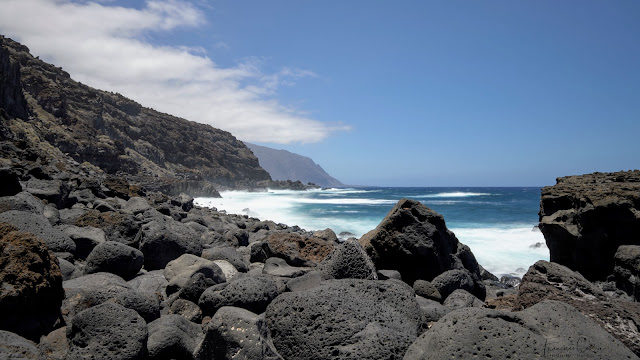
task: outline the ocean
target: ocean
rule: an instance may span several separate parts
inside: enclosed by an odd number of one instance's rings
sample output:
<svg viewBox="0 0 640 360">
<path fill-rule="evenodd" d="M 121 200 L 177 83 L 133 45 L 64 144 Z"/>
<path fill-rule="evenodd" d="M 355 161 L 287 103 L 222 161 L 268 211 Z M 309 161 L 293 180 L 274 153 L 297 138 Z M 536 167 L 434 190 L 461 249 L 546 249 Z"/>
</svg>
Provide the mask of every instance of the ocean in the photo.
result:
<svg viewBox="0 0 640 360">
<path fill-rule="evenodd" d="M 290 226 L 297 225 L 306 230 L 322 230 L 330 227 L 340 238 L 359 237 L 376 227 L 396 203 L 403 198 L 419 200 L 428 207 L 442 214 L 448 227 L 460 241 L 470 247 L 477 260 L 483 267 L 497 276 L 508 275 L 522 276 L 537 260 L 549 260 L 549 252 L 543 236 L 537 227 L 540 196 L 540 188 L 523 187 L 489 188 L 460 188 L 417 188 L 377 187 L 373 188 L 353 188 L 298 191 L 276 190 L 261 192 L 230 191 L 221 193 L 222 198 L 196 198 L 195 203 L 200 206 L 215 207 L 228 213 L 240 214 L 286 224 Z"/>
</svg>

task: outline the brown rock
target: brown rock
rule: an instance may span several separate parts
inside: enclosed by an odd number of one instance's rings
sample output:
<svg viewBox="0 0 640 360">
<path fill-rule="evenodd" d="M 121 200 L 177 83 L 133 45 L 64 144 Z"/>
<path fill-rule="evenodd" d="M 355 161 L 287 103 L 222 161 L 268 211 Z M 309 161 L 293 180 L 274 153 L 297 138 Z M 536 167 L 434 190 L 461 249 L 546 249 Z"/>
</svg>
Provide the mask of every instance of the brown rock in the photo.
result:
<svg viewBox="0 0 640 360">
<path fill-rule="evenodd" d="M 49 333 L 55 322 L 59 317 L 61 304 L 64 297 L 64 291 L 62 287 L 62 275 L 56 257 L 49 252 L 44 242 L 32 234 L 19 231 L 14 227 L 6 223 L 0 223 L 0 282 L 3 286 L 0 290 L 0 329 L 11 331 L 33 340 L 37 340 L 41 335 Z"/>
<path fill-rule="evenodd" d="M 279 257 L 285 259 L 289 265 L 296 266 L 315 266 L 331 253 L 335 246 L 334 242 L 314 237 L 306 237 L 296 233 L 273 233 L 265 241 L 268 247 L 269 256 Z"/>
</svg>

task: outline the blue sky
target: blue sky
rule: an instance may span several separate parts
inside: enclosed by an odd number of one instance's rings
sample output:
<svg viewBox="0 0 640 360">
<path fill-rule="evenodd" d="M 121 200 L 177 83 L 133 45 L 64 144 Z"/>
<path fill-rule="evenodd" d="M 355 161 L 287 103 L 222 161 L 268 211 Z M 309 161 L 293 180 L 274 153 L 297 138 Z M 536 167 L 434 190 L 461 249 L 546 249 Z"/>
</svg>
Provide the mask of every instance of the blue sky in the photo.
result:
<svg viewBox="0 0 640 360">
<path fill-rule="evenodd" d="M 395 186 L 536 186 L 553 184 L 556 177 L 598 171 L 640 169 L 640 1 L 547 0 L 525 1 L 206 1 L 202 0 L 98 1 L 3 0 L 0 32 L 28 45 L 33 53 L 68 70 L 75 79 L 103 89 L 120 92 L 150 107 L 228 130 L 241 139 L 310 156 L 335 177 L 348 184 Z"/>
</svg>

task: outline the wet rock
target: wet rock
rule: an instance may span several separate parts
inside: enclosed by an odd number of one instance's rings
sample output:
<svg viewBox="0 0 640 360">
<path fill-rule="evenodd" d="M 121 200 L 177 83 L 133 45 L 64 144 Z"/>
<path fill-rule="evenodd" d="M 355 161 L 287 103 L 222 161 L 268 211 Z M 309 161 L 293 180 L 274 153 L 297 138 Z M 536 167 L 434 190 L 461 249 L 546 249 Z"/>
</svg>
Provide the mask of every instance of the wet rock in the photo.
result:
<svg viewBox="0 0 640 360">
<path fill-rule="evenodd" d="M 262 313 L 270 302 L 278 296 L 279 292 L 276 283 L 267 276 L 248 276 L 237 279 L 223 287 L 211 287 L 204 291 L 197 303 L 205 315 L 213 315 L 223 306 L 230 306 L 239 307 L 257 313 Z"/>
<path fill-rule="evenodd" d="M 60 306 L 65 295 L 62 286 L 62 276 L 57 260 L 48 250 L 43 241 L 29 233 L 18 231 L 16 227 L 5 223 L 0 223 L 0 282 L 2 286 L 0 293 L 0 329 L 14 332 L 30 339 L 37 340 L 40 336 L 49 332 L 60 315 Z"/>
<path fill-rule="evenodd" d="M 247 310 L 234 307 L 221 307 L 206 326 L 204 340 L 198 351 L 198 357 L 202 359 L 251 360 L 282 360 L 275 350 L 272 344 L 268 339 L 268 330 L 265 325 L 263 318 Z"/>
<path fill-rule="evenodd" d="M 429 280 L 437 287 L 435 277 L 449 270 L 457 270 L 466 271 L 470 277 L 474 288 L 471 292 L 483 300 L 485 296 L 478 263 L 468 247 L 460 243 L 453 233 L 447 229 L 445 222 L 442 216 L 415 200 L 402 199 L 393 208 L 376 228 L 363 236 L 359 240 L 378 269 L 397 269 L 402 275 L 402 279 L 409 284 L 413 284 L 417 279 Z M 445 293 L 439 289 L 443 297 L 447 296 L 451 291 Z"/>
<path fill-rule="evenodd" d="M 465 359 L 478 357 L 502 359 L 509 358 L 527 359 L 540 358 L 599 359 L 635 359 L 635 355 L 621 343 L 599 327 L 595 323 L 567 304 L 555 301 L 546 301 L 518 313 L 478 308 L 465 308 L 451 312 L 439 320 L 432 328 L 421 335 L 409 348 L 404 356 L 404 360 L 459 358 Z"/>
<path fill-rule="evenodd" d="M 400 359 L 405 350 L 416 338 L 421 324 L 422 316 L 413 291 L 408 285 L 397 281 L 377 281 L 353 279 L 328 280 L 324 285 L 306 291 L 285 293 L 276 298 L 268 307 L 265 317 L 276 351 L 286 359 L 350 359 L 355 358 L 378 359 Z"/>
<path fill-rule="evenodd" d="M 148 359 L 194 359 L 194 353 L 197 346 L 199 346 L 204 336 L 199 325 L 193 323 L 179 315 L 166 315 L 152 322 L 148 325 L 149 333 L 149 337 L 147 345 L 148 355 Z"/>
<path fill-rule="evenodd" d="M 135 311 L 113 303 L 105 303 L 80 312 L 74 317 L 72 323 L 67 328 L 67 336 L 69 343 L 68 359 L 143 359 L 146 351 L 148 333 L 146 323 L 143 318 Z"/>
<path fill-rule="evenodd" d="M 330 277 L 337 279 L 348 278 L 374 280 L 378 279 L 377 273 L 373 263 L 362 246 L 356 240 L 347 240 L 336 247 L 320 264 L 319 269 Z M 316 232 L 313 236 L 317 236 Z"/>
<path fill-rule="evenodd" d="M 111 241 L 107 241 L 96 246 L 87 258 L 87 262 L 84 272 L 88 274 L 100 272 L 109 272 L 117 275 L 126 280 L 134 278 L 137 273 L 141 269 L 144 262 L 143 253 L 139 250 L 121 243 Z"/>
</svg>

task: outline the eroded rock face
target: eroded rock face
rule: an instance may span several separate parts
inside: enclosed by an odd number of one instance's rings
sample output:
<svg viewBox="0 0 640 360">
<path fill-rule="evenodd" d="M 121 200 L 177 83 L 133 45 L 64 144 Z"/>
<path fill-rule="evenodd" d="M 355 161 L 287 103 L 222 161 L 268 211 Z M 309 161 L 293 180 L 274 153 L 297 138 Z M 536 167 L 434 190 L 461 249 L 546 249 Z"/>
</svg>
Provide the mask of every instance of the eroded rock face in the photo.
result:
<svg viewBox="0 0 640 360">
<path fill-rule="evenodd" d="M 640 245 L 640 171 L 634 171 L 611 173 L 595 173 L 586 175 L 557 178 L 557 185 L 542 188 L 539 229 L 543 232 L 550 254 L 550 261 L 564 265 L 579 272 L 589 280 L 601 280 L 613 273 L 614 263 L 614 254 L 620 245 Z"/>
<path fill-rule="evenodd" d="M 18 62 L 11 59 L 9 51 L 4 46 L 0 46 L 0 108 L 4 109 L 9 116 L 26 119 L 28 115 L 28 110 L 27 103 L 24 96 L 20 79 L 20 67 Z M 0 35 L 0 45 L 4 45 L 5 38 Z"/>
<path fill-rule="evenodd" d="M 628 294 L 634 297 L 636 301 L 640 301 L 640 246 L 625 245 L 627 246 L 620 246 L 615 254 L 615 262 L 614 273 L 616 280 L 617 286 Z"/>
<path fill-rule="evenodd" d="M 0 282 L 2 286 L 0 290 L 0 329 L 11 331 L 30 339 L 37 340 L 40 336 L 49 332 L 60 314 L 60 307 L 65 295 L 62 285 L 62 275 L 56 257 L 49 252 L 44 242 L 32 234 L 19 231 L 14 227 L 6 223 L 0 223 Z"/>
<path fill-rule="evenodd" d="M 449 359 L 454 358 L 469 359 L 474 358 L 515 359 L 554 358 L 583 359 L 638 359 L 635 355 L 619 341 L 572 307 L 564 303 L 555 301 L 546 301 L 519 312 L 510 312 L 480 308 L 466 308 L 451 312 L 438 321 L 433 327 L 418 338 L 411 346 L 404 357 L 405 360 L 431 359 Z"/>
<path fill-rule="evenodd" d="M 328 281 L 321 285 L 305 291 L 286 293 L 279 296 L 268 306 L 265 317 L 276 349 L 284 359 L 400 359 L 409 345 L 416 339 L 422 320 L 421 311 L 412 289 L 407 285 L 399 281 L 383 281 L 348 279 Z"/>
<path fill-rule="evenodd" d="M 485 291 L 478 264 L 468 247 L 460 243 L 453 233 L 446 228 L 445 222 L 442 216 L 415 200 L 401 199 L 376 228 L 363 236 L 359 241 L 365 249 L 378 269 L 392 269 L 397 270 L 401 273 L 403 281 L 412 284 L 418 279 L 430 281 L 447 270 L 460 270 L 466 272 L 473 281 L 474 289 L 472 293 L 481 299 L 485 299 Z"/>
<path fill-rule="evenodd" d="M 523 277 L 515 303 L 515 309 L 526 309 L 545 300 L 556 300 L 569 304 L 582 313 L 593 320 L 605 330 L 618 339 L 638 355 L 640 354 L 640 303 L 613 299 L 609 297 L 598 287 L 587 280 L 581 275 L 562 265 L 548 262 L 542 260 L 535 263 Z"/>
</svg>

